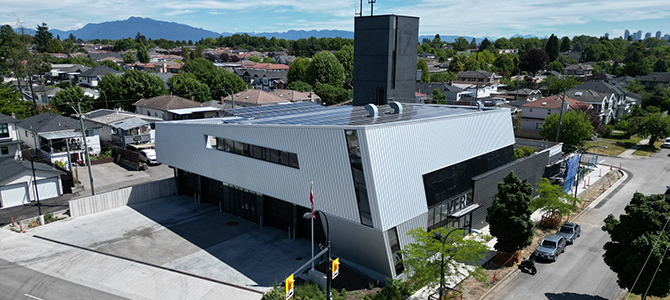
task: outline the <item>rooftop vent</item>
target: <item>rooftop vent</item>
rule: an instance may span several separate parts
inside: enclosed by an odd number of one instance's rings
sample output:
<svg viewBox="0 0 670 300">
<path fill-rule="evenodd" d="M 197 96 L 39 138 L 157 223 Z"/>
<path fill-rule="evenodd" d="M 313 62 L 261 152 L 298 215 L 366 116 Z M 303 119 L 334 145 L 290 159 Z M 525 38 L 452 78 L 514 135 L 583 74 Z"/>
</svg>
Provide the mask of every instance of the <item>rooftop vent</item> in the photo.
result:
<svg viewBox="0 0 670 300">
<path fill-rule="evenodd" d="M 378 109 L 376 105 L 372 104 L 367 104 L 363 107 L 369 112 L 369 117 L 373 118 L 377 118 L 378 116 Z"/>
<path fill-rule="evenodd" d="M 542 106 L 546 106 L 547 104 L 547 102 L 542 102 L 541 104 Z"/>
<path fill-rule="evenodd" d="M 393 114 L 402 114 L 403 112 L 403 108 L 402 104 L 396 101 L 392 101 L 388 103 L 391 108 L 393 108 Z"/>
</svg>

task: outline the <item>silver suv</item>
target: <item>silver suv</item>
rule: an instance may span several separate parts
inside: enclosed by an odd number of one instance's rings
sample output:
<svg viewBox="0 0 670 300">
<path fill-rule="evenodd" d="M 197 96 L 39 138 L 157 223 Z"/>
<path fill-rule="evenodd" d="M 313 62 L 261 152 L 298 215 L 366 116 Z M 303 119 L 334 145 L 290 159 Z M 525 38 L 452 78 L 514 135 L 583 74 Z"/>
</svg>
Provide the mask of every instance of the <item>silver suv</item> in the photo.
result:
<svg viewBox="0 0 670 300">
<path fill-rule="evenodd" d="M 556 234 L 563 236 L 568 244 L 573 244 L 575 239 L 581 234 L 581 229 L 579 224 L 569 222 L 565 222 L 559 229 Z"/>
<path fill-rule="evenodd" d="M 534 253 L 536 257 L 542 258 L 550 260 L 555 261 L 559 255 L 565 251 L 566 243 L 567 245 L 565 238 L 556 234 L 552 234 L 545 237 L 539 244 Z"/>
</svg>

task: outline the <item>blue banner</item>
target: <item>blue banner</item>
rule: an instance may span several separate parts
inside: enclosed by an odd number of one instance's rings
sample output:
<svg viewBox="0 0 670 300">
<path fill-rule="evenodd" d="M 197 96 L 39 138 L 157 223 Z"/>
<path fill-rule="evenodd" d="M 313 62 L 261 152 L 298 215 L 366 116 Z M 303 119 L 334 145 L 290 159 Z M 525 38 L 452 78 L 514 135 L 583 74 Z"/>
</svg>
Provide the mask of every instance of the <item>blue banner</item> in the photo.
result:
<svg viewBox="0 0 670 300">
<path fill-rule="evenodd" d="M 572 188 L 575 186 L 575 181 L 579 168 L 579 161 L 580 155 L 576 154 L 571 157 L 565 161 L 566 165 L 566 169 L 564 181 L 564 190 L 566 193 L 570 193 Z"/>
</svg>

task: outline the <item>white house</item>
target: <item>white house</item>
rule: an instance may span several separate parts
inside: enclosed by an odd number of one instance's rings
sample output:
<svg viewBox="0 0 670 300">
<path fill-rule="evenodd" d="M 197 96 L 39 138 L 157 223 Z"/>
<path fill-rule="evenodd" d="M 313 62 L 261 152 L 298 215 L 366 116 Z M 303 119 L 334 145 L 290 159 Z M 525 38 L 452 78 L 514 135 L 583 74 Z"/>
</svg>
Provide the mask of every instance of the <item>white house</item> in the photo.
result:
<svg viewBox="0 0 670 300">
<path fill-rule="evenodd" d="M 5 160 L 0 163 L 0 196 L 0 209 L 23 205 L 36 200 L 35 187 L 40 200 L 48 199 L 60 196 L 62 193 L 62 183 L 60 177 L 64 172 L 43 163 L 35 162 L 32 166 L 30 161 L 20 160 Z M 35 173 L 33 178 L 33 165 Z"/>
<path fill-rule="evenodd" d="M 136 108 L 136 113 L 143 115 L 157 117 L 163 120 L 171 120 L 194 119 L 213 117 L 219 116 L 220 108 L 210 107 L 196 101 L 177 96 L 169 95 L 162 95 L 153 98 L 141 99 L 133 103 Z"/>
<path fill-rule="evenodd" d="M 73 162 L 79 159 L 83 160 L 85 151 L 80 124 L 78 120 L 73 119 L 49 112 L 20 120 L 18 124 L 20 138 L 23 143 L 30 148 L 36 150 L 40 155 L 54 163 L 60 163 L 67 166 L 71 157 Z M 93 155 L 99 154 L 101 150 L 98 131 L 99 127 L 86 127 L 86 144 L 89 149 L 89 153 Z"/>
<path fill-rule="evenodd" d="M 0 113 L 0 161 L 6 159 L 21 159 L 21 154 L 20 143 L 17 126 L 18 120 L 12 117 Z"/>
<path fill-rule="evenodd" d="M 124 73 L 122 71 L 118 71 L 103 65 L 100 65 L 85 71 L 81 72 L 78 77 L 78 84 L 82 86 L 97 87 L 99 83 L 105 75 L 110 74 L 115 74 L 120 75 Z"/>
<path fill-rule="evenodd" d="M 565 91 L 565 93 L 568 97 L 590 104 L 597 111 L 604 125 L 605 124 L 609 124 L 611 120 L 615 117 L 617 110 L 615 106 L 618 102 L 617 97 L 613 91 L 598 91 L 588 88 L 574 87 Z"/>
<path fill-rule="evenodd" d="M 85 120 L 89 123 L 95 124 L 94 127 L 100 126 L 99 132 L 100 140 L 119 145 L 124 147 L 129 144 L 153 143 L 155 138 L 155 123 L 162 121 L 162 118 L 155 117 L 128 112 L 117 110 L 99 109 L 85 114 Z"/>
</svg>

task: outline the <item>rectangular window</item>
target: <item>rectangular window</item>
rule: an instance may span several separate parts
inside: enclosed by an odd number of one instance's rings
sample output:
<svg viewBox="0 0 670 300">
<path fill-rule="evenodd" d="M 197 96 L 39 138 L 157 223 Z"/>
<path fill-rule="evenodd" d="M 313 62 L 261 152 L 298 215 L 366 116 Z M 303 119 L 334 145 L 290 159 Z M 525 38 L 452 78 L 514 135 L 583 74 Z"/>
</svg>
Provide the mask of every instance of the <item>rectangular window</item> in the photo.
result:
<svg viewBox="0 0 670 300">
<path fill-rule="evenodd" d="M 298 158 L 297 154 L 269 148 L 255 145 L 232 140 L 209 136 L 211 141 L 208 144 L 208 148 L 215 148 L 218 150 L 236 154 L 256 159 L 283 165 L 295 168 L 299 168 Z"/>
<path fill-rule="evenodd" d="M 2 155 L 6 155 L 9 154 L 9 151 L 7 146 L 2 146 L 4 147 L 0 147 L 0 150 Z"/>
<path fill-rule="evenodd" d="M 367 191 L 362 161 L 356 130 L 345 130 L 345 136 L 347 143 L 353 180 L 354 189 L 356 194 L 356 200 L 358 205 L 361 224 L 372 227 L 373 225 L 370 206 Z"/>
<path fill-rule="evenodd" d="M 399 241 L 396 227 L 387 230 L 387 235 L 389 242 L 390 249 L 392 254 L 395 270 L 396 276 L 401 274 L 404 270 L 404 266 L 403 264 L 401 252 L 401 248 L 399 244 Z"/>
<path fill-rule="evenodd" d="M 9 137 L 9 133 L 8 124 L 4 123 L 6 124 L 0 124 L 0 138 L 5 138 Z"/>
</svg>

